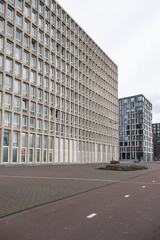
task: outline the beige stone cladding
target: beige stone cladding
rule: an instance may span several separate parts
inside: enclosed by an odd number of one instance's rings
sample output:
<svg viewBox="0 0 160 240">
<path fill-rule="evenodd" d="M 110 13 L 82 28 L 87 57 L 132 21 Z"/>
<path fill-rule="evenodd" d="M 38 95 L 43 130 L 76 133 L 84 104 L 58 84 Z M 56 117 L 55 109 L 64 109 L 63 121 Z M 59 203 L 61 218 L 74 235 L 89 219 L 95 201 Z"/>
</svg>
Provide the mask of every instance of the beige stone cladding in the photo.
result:
<svg viewBox="0 0 160 240">
<path fill-rule="evenodd" d="M 105 162 L 109 161 L 113 158 L 117 161 L 119 156 L 118 149 L 118 69 L 114 62 L 107 56 L 87 34 L 57 2 L 49 0 L 44 1 L 34 0 L 7 0 L 9 1 L 0 0 L 0 149 L 0 164 L 39 164 Z"/>
</svg>

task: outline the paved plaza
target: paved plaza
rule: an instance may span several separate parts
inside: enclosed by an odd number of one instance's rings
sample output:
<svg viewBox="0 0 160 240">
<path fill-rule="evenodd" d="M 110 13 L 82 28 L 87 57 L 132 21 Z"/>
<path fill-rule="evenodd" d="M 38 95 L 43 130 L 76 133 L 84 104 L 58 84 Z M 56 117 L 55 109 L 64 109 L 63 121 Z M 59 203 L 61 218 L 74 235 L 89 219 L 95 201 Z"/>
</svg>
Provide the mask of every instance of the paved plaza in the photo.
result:
<svg viewBox="0 0 160 240">
<path fill-rule="evenodd" d="M 160 170 L 160 163 L 144 163 L 141 165 L 145 165 L 149 168 L 146 170 L 141 170 L 128 172 L 112 171 L 99 170 L 98 168 L 106 165 L 104 164 L 94 164 L 72 165 L 39 166 L 10 167 L 0 167 L 0 217 L 3 217 L 29 209 L 49 203 L 72 196 L 86 192 L 98 188 L 128 179 L 158 170 Z"/>
</svg>

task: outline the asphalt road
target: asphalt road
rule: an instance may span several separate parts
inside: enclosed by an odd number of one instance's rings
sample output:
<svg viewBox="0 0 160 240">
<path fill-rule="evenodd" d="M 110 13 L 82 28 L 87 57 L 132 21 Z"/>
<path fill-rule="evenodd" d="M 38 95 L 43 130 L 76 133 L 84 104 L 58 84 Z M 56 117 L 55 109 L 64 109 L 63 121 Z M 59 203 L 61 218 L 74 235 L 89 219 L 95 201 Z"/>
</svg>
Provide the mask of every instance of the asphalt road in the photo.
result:
<svg viewBox="0 0 160 240">
<path fill-rule="evenodd" d="M 43 206 L 39 207 L 6 217 L 0 219 L 0 240 L 159 240 L 160 238 L 160 170 L 147 174 L 107 186 L 98 189 Z"/>
</svg>

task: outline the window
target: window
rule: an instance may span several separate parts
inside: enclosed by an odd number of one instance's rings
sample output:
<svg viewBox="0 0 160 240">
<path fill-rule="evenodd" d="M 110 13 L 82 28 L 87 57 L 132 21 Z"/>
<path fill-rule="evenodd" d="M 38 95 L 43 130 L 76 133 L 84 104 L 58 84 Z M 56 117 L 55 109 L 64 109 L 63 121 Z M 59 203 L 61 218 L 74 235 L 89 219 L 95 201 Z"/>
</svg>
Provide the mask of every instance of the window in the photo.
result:
<svg viewBox="0 0 160 240">
<path fill-rule="evenodd" d="M 38 101 L 42 101 L 42 90 L 38 89 L 37 96 Z"/>
<path fill-rule="evenodd" d="M 44 92 L 44 103 L 48 104 L 46 103 L 48 103 L 48 93 L 46 92 Z"/>
<path fill-rule="evenodd" d="M 13 21 L 13 10 L 10 8 L 8 8 L 8 19 L 11 21 Z"/>
<path fill-rule="evenodd" d="M 42 122 L 40 119 L 37 119 L 37 131 L 40 132 L 41 132 Z"/>
<path fill-rule="evenodd" d="M 33 131 L 35 130 L 35 118 L 32 118 L 31 116 L 30 121 L 30 130 Z"/>
<path fill-rule="evenodd" d="M 44 118 L 48 118 L 48 107 L 44 106 Z"/>
<path fill-rule="evenodd" d="M 32 26 L 32 37 L 35 38 L 36 38 L 36 36 L 37 28 L 34 26 Z"/>
<path fill-rule="evenodd" d="M 35 103 L 34 102 L 30 102 L 30 114 L 34 115 L 35 113 Z"/>
<path fill-rule="evenodd" d="M 21 59 L 21 48 L 17 46 L 15 48 L 15 58 L 19 60 Z"/>
<path fill-rule="evenodd" d="M 22 91 L 23 96 L 28 96 L 28 84 L 24 83 L 23 82 Z"/>
<path fill-rule="evenodd" d="M 0 69 L 4 68 L 3 67 L 3 55 L 0 55 Z"/>
<path fill-rule="evenodd" d="M 23 58 L 23 62 L 26 64 L 28 64 L 29 60 L 29 53 L 25 51 L 24 50 Z"/>
<path fill-rule="evenodd" d="M 5 81 L 5 90 L 11 91 L 12 89 L 11 90 L 12 77 L 11 77 L 7 75 L 6 74 Z"/>
<path fill-rule="evenodd" d="M 4 50 L 3 49 L 3 37 L 0 36 L 0 51 Z M 6 47 L 6 49 L 7 49 L 7 48 Z"/>
<path fill-rule="evenodd" d="M 37 23 L 37 15 L 33 10 L 32 15 L 32 21 L 33 23 Z"/>
<path fill-rule="evenodd" d="M 43 20 L 40 16 L 39 18 L 39 26 L 42 30 L 43 26 Z"/>
<path fill-rule="evenodd" d="M 16 16 L 16 25 L 19 27 L 23 26 L 22 25 L 22 18 L 18 13 Z"/>
<path fill-rule="evenodd" d="M 41 58 L 43 54 L 43 48 L 40 44 L 38 48 L 38 53 Z"/>
<path fill-rule="evenodd" d="M 20 44 L 21 42 L 21 32 L 18 30 L 16 30 L 16 42 Z M 25 41 L 25 38 L 24 36 L 24 40 Z M 24 42 L 24 44 L 26 43 Z"/>
<path fill-rule="evenodd" d="M 23 79 L 26 81 L 28 81 L 29 69 L 27 67 L 23 67 Z"/>
<path fill-rule="evenodd" d="M 12 26 L 9 24 L 7 24 L 7 36 L 12 39 L 13 37 L 13 26 Z"/>
<path fill-rule="evenodd" d="M 13 127 L 15 128 L 19 128 L 19 115 L 15 113 L 14 112 L 13 121 Z"/>
<path fill-rule="evenodd" d="M 22 11 L 22 1 L 21 0 L 17 0 L 17 9 L 20 11 Z"/>
<path fill-rule="evenodd" d="M 30 8 L 26 5 L 25 4 L 25 9 L 24 10 L 25 16 L 29 18 L 30 16 Z"/>
<path fill-rule="evenodd" d="M 11 56 L 12 56 L 13 44 L 11 42 L 7 41 L 6 46 L 6 53 Z"/>
<path fill-rule="evenodd" d="M 39 36 L 38 37 L 40 42 L 42 43 L 43 41 L 43 34 L 40 30 L 39 32 Z"/>
<path fill-rule="evenodd" d="M 30 95 L 31 99 L 35 99 L 35 87 L 31 86 L 30 89 Z"/>
<path fill-rule="evenodd" d="M 11 113 L 10 112 L 6 112 L 5 110 L 4 115 L 4 126 L 9 127 L 10 127 L 11 119 Z"/>
<path fill-rule="evenodd" d="M 39 59 L 38 62 L 38 71 L 41 72 L 42 72 L 42 60 Z"/>
<path fill-rule="evenodd" d="M 36 68 L 36 58 L 33 54 L 31 57 L 31 66 L 32 68 Z"/>
<path fill-rule="evenodd" d="M 3 33 L 4 27 L 4 22 L 1 18 L 0 20 L 0 33 Z"/>
<path fill-rule="evenodd" d="M 44 133 L 47 133 L 48 131 L 48 122 L 46 121 L 44 121 Z"/>
<path fill-rule="evenodd" d="M 27 127 L 28 117 L 26 116 L 22 116 L 22 129 L 27 129 Z"/>
<path fill-rule="evenodd" d="M 10 131 L 6 130 L 4 130 L 3 146 L 3 162 L 8 162 L 9 160 L 9 152 L 10 138 Z"/>
<path fill-rule="evenodd" d="M 20 76 L 21 70 L 21 65 L 19 63 L 15 62 L 15 74 L 16 76 Z"/>
<path fill-rule="evenodd" d="M 18 161 L 18 152 L 19 138 L 19 133 L 15 131 L 13 131 L 13 149 L 12 162 L 14 162 L 14 163 Z"/>
<path fill-rule="evenodd" d="M 6 58 L 6 72 L 7 72 L 11 73 L 12 71 L 12 60 L 8 58 Z"/>
<path fill-rule="evenodd" d="M 16 79 L 14 81 L 14 93 L 20 94 L 20 81 Z"/>
<path fill-rule="evenodd" d="M 24 22 L 24 31 L 28 33 L 29 33 L 29 29 L 30 25 L 28 21 L 26 19 Z"/>
<path fill-rule="evenodd" d="M 25 48 L 29 48 L 29 37 L 25 35 L 24 38 L 24 46 Z"/>
<path fill-rule="evenodd" d="M 41 88 L 42 84 L 42 75 L 38 74 L 38 86 L 40 86 Z"/>
<path fill-rule="evenodd" d="M 0 14 L 3 15 L 4 13 L 4 3 L 2 2 L 0 2 Z"/>
<path fill-rule="evenodd" d="M 23 98 L 22 107 L 23 112 L 25 112 L 25 114 L 28 110 L 28 101 L 24 99 Z"/>
<path fill-rule="evenodd" d="M 36 71 L 35 73 L 32 69 L 31 71 L 30 82 L 33 83 L 35 83 L 36 79 Z"/>
<path fill-rule="evenodd" d="M 38 104 L 37 105 L 37 116 L 39 116 L 39 118 L 42 114 L 42 105 Z"/>
<path fill-rule="evenodd" d="M 52 94 L 50 94 L 50 105 L 53 106 L 54 104 L 54 95 Z"/>
<path fill-rule="evenodd" d="M 14 97 L 14 109 L 15 111 L 19 111 L 20 109 L 20 98 L 15 96 Z"/>
</svg>

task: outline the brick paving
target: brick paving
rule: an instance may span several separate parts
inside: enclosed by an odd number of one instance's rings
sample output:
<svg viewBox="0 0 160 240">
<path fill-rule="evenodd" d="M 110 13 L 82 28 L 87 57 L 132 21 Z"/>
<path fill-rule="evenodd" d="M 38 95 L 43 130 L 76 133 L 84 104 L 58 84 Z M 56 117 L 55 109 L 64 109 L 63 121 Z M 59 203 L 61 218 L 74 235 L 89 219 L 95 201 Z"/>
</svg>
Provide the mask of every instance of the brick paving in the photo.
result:
<svg viewBox="0 0 160 240">
<path fill-rule="evenodd" d="M 149 168 L 146 170 L 141 170 L 129 172 L 109 171 L 99 170 L 96 168 L 105 166 L 105 164 L 95 164 L 73 165 L 38 166 L 12 167 L 0 167 L 0 217 L 2 217 L 38 206 L 49 203 L 71 196 L 95 189 L 101 187 L 141 175 L 147 173 L 158 170 L 160 170 L 160 163 L 144 163 Z"/>
</svg>

